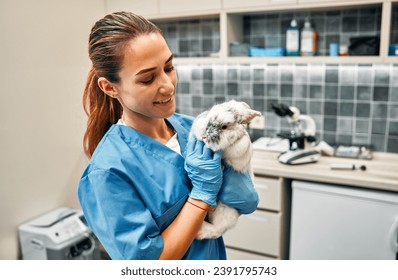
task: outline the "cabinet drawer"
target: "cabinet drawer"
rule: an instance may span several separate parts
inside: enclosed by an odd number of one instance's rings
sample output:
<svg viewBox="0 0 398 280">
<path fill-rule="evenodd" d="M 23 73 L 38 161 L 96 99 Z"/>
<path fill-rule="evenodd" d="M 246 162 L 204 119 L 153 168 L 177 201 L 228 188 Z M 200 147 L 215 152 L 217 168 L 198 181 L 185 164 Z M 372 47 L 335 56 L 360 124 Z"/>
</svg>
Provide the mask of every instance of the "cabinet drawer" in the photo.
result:
<svg viewBox="0 0 398 280">
<path fill-rule="evenodd" d="M 254 182 L 255 188 L 259 196 L 259 203 L 258 208 L 265 209 L 280 211 L 281 209 L 281 193 L 282 189 L 281 184 L 281 179 L 264 177 L 255 177 Z"/>
<path fill-rule="evenodd" d="M 234 249 L 230 248 L 226 248 L 227 256 L 227 260 L 272 260 L 276 258 L 273 258 L 265 256 L 252 253 L 250 253 Z"/>
<path fill-rule="evenodd" d="M 224 236 L 225 244 L 232 247 L 274 256 L 279 256 L 280 240 L 280 235 L 281 213 L 274 213 L 258 210 L 249 215 L 244 215 L 240 216 L 236 227 L 226 232 Z"/>
</svg>

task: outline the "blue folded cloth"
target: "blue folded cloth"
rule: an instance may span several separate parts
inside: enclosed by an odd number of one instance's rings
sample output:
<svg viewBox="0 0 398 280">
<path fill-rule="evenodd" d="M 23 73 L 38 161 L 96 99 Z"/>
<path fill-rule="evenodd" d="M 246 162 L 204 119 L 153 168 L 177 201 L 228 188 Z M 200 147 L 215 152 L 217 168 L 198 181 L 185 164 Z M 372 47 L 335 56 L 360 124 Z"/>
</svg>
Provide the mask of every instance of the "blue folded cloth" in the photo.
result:
<svg viewBox="0 0 398 280">
<path fill-rule="evenodd" d="M 286 49 L 284 48 L 266 48 L 250 47 L 249 50 L 249 55 L 253 57 L 272 56 L 285 56 L 286 52 Z"/>
</svg>

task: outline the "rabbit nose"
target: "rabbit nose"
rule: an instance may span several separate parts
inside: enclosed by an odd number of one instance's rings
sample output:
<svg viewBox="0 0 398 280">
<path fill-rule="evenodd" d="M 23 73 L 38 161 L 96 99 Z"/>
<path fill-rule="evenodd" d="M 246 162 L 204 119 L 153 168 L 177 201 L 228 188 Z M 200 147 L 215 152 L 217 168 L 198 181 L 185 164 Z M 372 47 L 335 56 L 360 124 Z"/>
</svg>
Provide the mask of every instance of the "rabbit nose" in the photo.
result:
<svg viewBox="0 0 398 280">
<path fill-rule="evenodd" d="M 220 135 L 218 127 L 213 125 L 208 125 L 206 129 L 206 138 L 208 142 L 211 142 L 218 143 L 219 139 L 220 139 Z"/>
</svg>

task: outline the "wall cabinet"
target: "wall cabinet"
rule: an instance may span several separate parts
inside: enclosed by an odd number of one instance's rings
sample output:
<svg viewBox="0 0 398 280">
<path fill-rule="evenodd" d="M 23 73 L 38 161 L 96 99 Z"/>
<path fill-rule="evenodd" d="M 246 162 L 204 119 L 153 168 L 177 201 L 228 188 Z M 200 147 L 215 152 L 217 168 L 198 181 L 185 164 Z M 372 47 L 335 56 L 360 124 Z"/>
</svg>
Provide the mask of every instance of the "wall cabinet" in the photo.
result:
<svg viewBox="0 0 398 280">
<path fill-rule="evenodd" d="M 210 0 L 192 1 L 188 2 L 183 0 L 158 0 L 159 6 L 159 15 L 166 14 L 184 13 L 188 12 L 189 13 L 194 12 L 214 10 L 221 10 L 221 0 Z"/>
<path fill-rule="evenodd" d="M 320 4 L 325 3 L 342 3 L 344 2 L 350 4 L 348 3 L 354 2 L 352 3 L 360 2 L 365 4 L 371 2 L 379 2 L 381 1 L 363 0 L 297 0 L 298 5 L 299 4 L 308 3 L 316 3 Z"/>
<path fill-rule="evenodd" d="M 222 9 L 222 0 L 209 0 L 195 1 L 173 0 L 148 0 L 144 1 L 136 0 L 105 0 L 107 13 L 124 10 L 130 11 L 147 17 L 151 19 L 161 19 L 159 18 L 173 19 L 183 17 L 199 16 L 211 14 L 219 14 Z"/>
<path fill-rule="evenodd" d="M 223 0 L 223 7 L 224 9 L 243 8 L 256 7 L 260 7 L 265 5 L 270 6 L 274 5 L 275 6 L 287 4 L 294 4 L 298 1 L 294 0 L 247 0 L 243 1 L 239 0 Z"/>
<path fill-rule="evenodd" d="M 215 0 L 197 1 L 169 0 L 149 0 L 144 2 L 135 0 L 106 0 L 107 12 L 118 10 L 128 10 L 142 14 L 157 23 L 171 21 L 194 21 L 211 16 L 217 18 L 219 26 L 217 42 L 212 42 L 213 46 L 217 44 L 218 50 L 214 52 L 198 55 L 193 52 L 191 56 L 184 58 L 176 53 L 178 63 L 289 63 L 398 63 L 398 57 L 387 56 L 392 32 L 393 8 L 398 4 L 398 0 L 351 0 L 347 1 L 339 0 L 250 0 L 243 1 L 237 0 Z M 252 17 L 255 22 L 257 17 L 265 16 L 288 17 L 297 14 L 304 16 L 311 13 L 319 14 L 336 12 L 349 13 L 357 9 L 377 9 L 380 15 L 376 15 L 378 21 L 374 23 L 377 35 L 380 36 L 380 50 L 378 55 L 366 56 L 332 57 L 327 54 L 329 40 L 322 41 L 324 53 L 319 56 L 309 57 L 256 57 L 240 56 L 236 57 L 230 56 L 230 44 L 234 42 L 243 42 L 247 32 L 247 24 L 257 24 L 257 22 L 248 23 L 246 19 Z M 281 20 L 281 25 L 274 30 L 266 30 L 267 25 L 264 26 L 265 33 L 273 40 L 278 36 L 282 37 L 279 42 L 280 47 L 284 47 L 286 20 Z M 365 22 L 359 21 L 350 26 L 358 26 L 357 36 L 363 36 L 369 35 L 362 31 Z M 334 25 L 329 23 L 323 23 L 327 28 Z M 318 35 L 323 36 L 322 29 Z"/>
<path fill-rule="evenodd" d="M 148 0 L 144 1 L 140 0 L 105 0 L 105 2 L 106 12 L 109 13 L 119 11 L 130 11 L 147 17 L 151 17 L 155 16 L 159 14 L 158 4 L 158 0 Z"/>
<path fill-rule="evenodd" d="M 255 187 L 258 193 L 260 201 L 257 209 L 253 214 L 240 216 L 236 227 L 228 231 L 224 236 L 225 243 L 227 247 L 228 259 L 283 259 L 287 258 L 287 233 L 289 217 L 289 197 L 287 191 L 288 190 L 285 179 L 273 177 L 264 177 L 256 176 L 254 182 Z"/>
</svg>

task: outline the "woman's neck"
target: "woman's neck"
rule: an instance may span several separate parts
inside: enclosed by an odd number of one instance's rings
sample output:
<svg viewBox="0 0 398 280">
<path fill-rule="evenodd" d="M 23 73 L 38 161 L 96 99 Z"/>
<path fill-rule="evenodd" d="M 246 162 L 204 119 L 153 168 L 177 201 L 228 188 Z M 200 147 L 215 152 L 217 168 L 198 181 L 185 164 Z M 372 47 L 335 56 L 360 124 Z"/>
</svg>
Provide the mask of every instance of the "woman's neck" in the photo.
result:
<svg viewBox="0 0 398 280">
<path fill-rule="evenodd" d="M 154 139 L 158 141 L 163 144 L 166 144 L 175 133 L 172 127 L 168 123 L 165 119 L 142 118 L 134 118 L 123 115 L 122 120 L 125 125 L 132 127 L 141 133 Z"/>
</svg>

